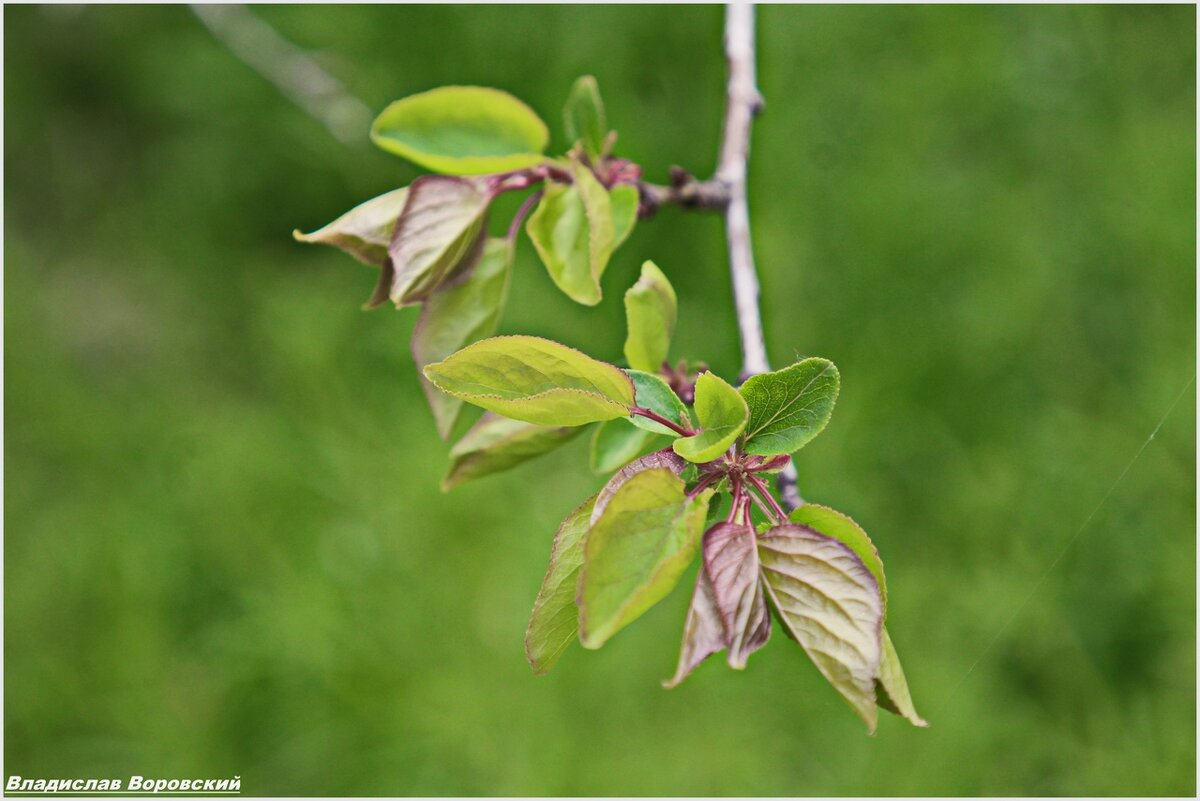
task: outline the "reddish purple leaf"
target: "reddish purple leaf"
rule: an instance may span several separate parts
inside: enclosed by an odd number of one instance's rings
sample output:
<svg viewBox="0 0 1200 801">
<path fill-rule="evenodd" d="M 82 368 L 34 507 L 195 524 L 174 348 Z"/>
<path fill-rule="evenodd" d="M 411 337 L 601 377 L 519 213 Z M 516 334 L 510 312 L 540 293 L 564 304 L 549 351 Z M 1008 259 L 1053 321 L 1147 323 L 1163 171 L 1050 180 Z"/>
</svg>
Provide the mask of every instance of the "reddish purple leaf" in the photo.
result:
<svg viewBox="0 0 1200 801">
<path fill-rule="evenodd" d="M 686 621 L 678 666 L 674 676 L 669 680 L 663 682 L 663 686 L 669 689 L 676 686 L 691 673 L 693 669 L 709 656 L 725 647 L 725 635 L 712 586 L 702 565 L 699 571 Z"/>
<path fill-rule="evenodd" d="M 748 655 L 766 643 L 770 634 L 770 618 L 761 583 L 755 531 L 749 526 L 721 521 L 706 532 L 703 542 L 704 570 L 708 575 L 724 632 L 729 664 L 736 669 L 744 668 Z"/>
</svg>

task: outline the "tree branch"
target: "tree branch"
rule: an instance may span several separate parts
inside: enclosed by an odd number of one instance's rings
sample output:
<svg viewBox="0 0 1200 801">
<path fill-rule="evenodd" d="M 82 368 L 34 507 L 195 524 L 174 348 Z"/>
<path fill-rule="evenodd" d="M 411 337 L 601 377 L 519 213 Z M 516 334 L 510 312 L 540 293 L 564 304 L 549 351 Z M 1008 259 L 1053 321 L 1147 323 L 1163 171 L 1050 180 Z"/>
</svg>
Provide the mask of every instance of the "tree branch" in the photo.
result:
<svg viewBox="0 0 1200 801">
<path fill-rule="evenodd" d="M 743 378 L 769 370 L 759 308 L 759 285 L 753 259 L 746 186 L 751 127 L 754 115 L 761 110 L 763 102 L 756 85 L 755 63 L 754 10 L 751 4 L 734 2 L 727 7 L 725 34 L 725 51 L 728 64 L 727 103 L 720 153 L 715 179 L 729 188 L 729 203 L 725 211 L 727 242 L 732 282 L 743 356 Z"/>
<path fill-rule="evenodd" d="M 746 189 L 751 129 L 754 116 L 763 109 L 763 99 L 757 88 L 755 58 L 754 9 L 752 4 L 733 2 L 727 7 L 725 30 L 725 51 L 728 64 L 727 103 L 720 154 L 715 180 L 728 187 L 729 199 L 725 212 L 727 243 L 735 307 L 738 321 L 743 359 L 742 379 L 770 370 L 759 306 L 760 287 L 754 263 Z M 777 485 L 785 506 L 791 510 L 803 503 L 797 487 L 797 476 L 794 464 L 790 463 L 779 475 Z"/>
</svg>

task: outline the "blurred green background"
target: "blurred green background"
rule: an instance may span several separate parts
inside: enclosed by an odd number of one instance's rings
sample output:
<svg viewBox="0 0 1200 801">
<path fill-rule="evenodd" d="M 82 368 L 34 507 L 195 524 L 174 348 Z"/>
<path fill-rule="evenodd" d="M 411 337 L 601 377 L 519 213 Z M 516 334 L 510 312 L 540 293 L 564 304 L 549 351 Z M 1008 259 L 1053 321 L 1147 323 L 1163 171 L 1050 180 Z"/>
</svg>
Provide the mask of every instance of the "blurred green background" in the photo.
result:
<svg viewBox="0 0 1200 801">
<path fill-rule="evenodd" d="M 416 311 L 361 313 L 375 274 L 337 251 L 294 244 L 292 228 L 314 229 L 361 200 L 413 180 L 416 169 L 366 144 L 344 145 L 228 52 L 186 7 L 8 7 L 4 9 L 5 654 L 4 772 L 33 777 L 238 776 L 252 794 L 1193 795 L 1196 789 L 1195 444 L 1195 10 L 1191 7 L 768 7 L 760 10 L 760 81 L 768 106 L 755 131 L 750 197 L 772 359 L 822 354 L 840 365 L 844 389 L 829 429 L 797 457 L 804 496 L 852 513 L 873 536 L 888 566 L 892 632 L 929 731 L 886 715 L 875 738 L 780 632 L 740 675 L 712 660 L 674 692 L 658 686 L 674 667 L 688 592 L 681 588 L 598 653 L 573 649 L 547 678 L 531 675 L 521 640 L 557 522 L 602 481 L 587 472 L 585 439 L 540 461 L 441 495 L 447 446 L 436 438 L 406 347 Z M 577 74 L 597 75 L 624 154 L 661 182 L 672 163 L 709 175 L 718 144 L 724 75 L 720 7 L 270 7 L 253 12 L 314 55 L 373 111 L 413 91 L 454 83 L 496 85 L 527 100 L 561 138 L 560 105 Z M 668 209 L 639 227 L 608 269 L 604 305 L 584 309 L 557 293 L 523 238 L 504 330 L 549 336 L 619 360 L 623 293 L 647 257 L 673 277 L 682 305 L 674 355 L 703 359 L 733 378 L 739 357 L 719 219 Z"/>
</svg>

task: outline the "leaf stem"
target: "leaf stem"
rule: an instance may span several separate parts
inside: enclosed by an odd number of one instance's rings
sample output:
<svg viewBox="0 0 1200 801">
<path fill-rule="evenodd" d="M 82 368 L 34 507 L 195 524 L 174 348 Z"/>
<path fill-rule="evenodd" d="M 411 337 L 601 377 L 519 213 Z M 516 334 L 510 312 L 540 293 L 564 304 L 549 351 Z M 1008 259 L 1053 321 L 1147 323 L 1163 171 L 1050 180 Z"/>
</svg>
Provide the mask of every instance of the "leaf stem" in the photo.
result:
<svg viewBox="0 0 1200 801">
<path fill-rule="evenodd" d="M 543 194 L 543 190 L 539 189 L 528 197 L 518 209 L 511 222 L 508 230 L 507 237 L 510 243 L 514 243 L 518 232 L 527 215 L 534 206 L 541 198 Z"/>
<path fill-rule="evenodd" d="M 689 437 L 699 433 L 666 418 L 646 408 L 635 406 L 630 407 L 630 408 L 630 414 L 644 417 L 668 428 L 682 436 Z"/>
<path fill-rule="evenodd" d="M 752 486 L 770 505 L 778 523 L 786 522 L 788 518 L 788 514 L 772 495 L 766 483 L 753 474 L 745 476 Z M 758 498 L 757 493 L 754 497 Z"/>
<path fill-rule="evenodd" d="M 712 484 L 722 478 L 724 474 L 719 472 L 714 472 L 706 475 L 701 478 L 693 489 L 687 493 L 687 497 L 690 499 L 695 497 Z"/>
</svg>

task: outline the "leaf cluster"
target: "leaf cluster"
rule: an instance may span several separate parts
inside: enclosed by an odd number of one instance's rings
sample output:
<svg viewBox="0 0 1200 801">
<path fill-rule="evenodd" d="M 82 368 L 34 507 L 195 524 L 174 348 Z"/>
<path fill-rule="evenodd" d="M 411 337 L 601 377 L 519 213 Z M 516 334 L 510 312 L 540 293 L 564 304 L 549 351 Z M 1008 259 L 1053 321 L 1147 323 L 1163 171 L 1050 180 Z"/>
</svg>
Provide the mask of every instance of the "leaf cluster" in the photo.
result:
<svg viewBox="0 0 1200 801">
<path fill-rule="evenodd" d="M 390 103 L 372 124 L 371 139 L 379 147 L 436 173 L 362 203 L 315 232 L 293 234 L 301 242 L 332 245 L 381 271 L 366 308 L 375 308 L 390 301 L 398 308 L 420 304 L 423 310 L 411 343 L 418 370 L 496 332 L 506 304 L 515 240 L 522 223 L 553 282 L 571 299 L 589 306 L 602 301 L 601 281 L 614 250 L 630 235 L 638 216 L 640 167 L 612 155 L 617 136 L 607 128 L 603 105 L 595 79 L 585 75 L 572 86 L 564 112 L 564 124 L 574 147 L 560 157 L 546 156 L 549 128 L 533 110 L 513 96 L 497 89 L 473 86 L 444 86 Z M 494 199 L 510 191 L 529 195 L 503 238 L 488 236 L 488 216 Z M 462 401 L 435 390 L 420 376 L 441 437 L 449 439 L 461 415 Z"/>
<path fill-rule="evenodd" d="M 606 363 L 560 343 L 531 336 L 495 336 L 509 290 L 515 236 L 522 222 L 551 279 L 571 300 L 592 306 L 602 301 L 601 279 L 614 250 L 627 238 L 638 216 L 640 168 L 611 154 L 617 136 L 608 130 L 596 81 L 585 75 L 571 88 L 563 118 L 574 145 L 563 157 L 546 157 L 548 130 L 537 114 L 510 94 L 482 87 L 446 87 L 403 98 L 384 109 L 370 133 L 378 146 L 436 172 L 363 203 L 300 241 L 333 245 L 381 271 L 368 305 L 422 306 L 410 347 L 440 434 L 449 439 L 467 402 L 486 411 L 452 448 L 443 489 L 496 473 L 556 449 L 591 427 L 590 466 L 608 478 L 601 489 L 565 517 L 554 538 L 550 562 L 529 621 L 525 651 L 535 673 L 548 672 L 572 641 L 597 649 L 670 593 L 698 556 L 700 560 L 676 672 L 664 685 L 674 687 L 707 657 L 724 650 L 729 666 L 741 670 L 779 624 L 806 652 L 818 669 L 874 731 L 880 706 L 922 727 L 886 626 L 887 594 L 882 561 L 866 533 L 848 516 L 814 503 L 786 512 L 772 494 L 767 480 L 827 426 L 841 385 L 837 367 L 824 358 L 804 358 L 781 370 L 753 376 L 738 388 L 706 369 L 668 362 L 678 296 L 665 274 L 650 261 L 624 296 L 627 326 L 623 366 Z M 487 216 L 494 198 L 509 191 L 532 191 L 503 238 L 489 237 Z"/>
</svg>

